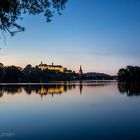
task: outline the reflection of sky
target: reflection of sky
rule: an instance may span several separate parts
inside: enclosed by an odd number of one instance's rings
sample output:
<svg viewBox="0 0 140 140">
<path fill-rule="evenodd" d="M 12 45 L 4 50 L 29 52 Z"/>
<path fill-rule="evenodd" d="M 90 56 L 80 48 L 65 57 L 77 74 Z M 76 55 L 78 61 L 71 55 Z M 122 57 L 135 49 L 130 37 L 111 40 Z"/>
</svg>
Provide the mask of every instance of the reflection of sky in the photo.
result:
<svg viewBox="0 0 140 140">
<path fill-rule="evenodd" d="M 83 86 L 82 94 L 79 93 L 79 88 L 77 85 L 75 89 L 69 90 L 65 93 L 58 95 L 59 94 L 53 96 L 53 99 L 51 95 L 41 97 L 33 92 L 33 93 L 29 95 L 23 90 L 21 93 L 12 95 L 7 95 L 6 92 L 0 100 L 0 114 L 1 112 L 0 121 L 0 131 L 13 132 L 15 133 L 16 139 L 79 139 L 109 139 L 115 139 L 113 138 L 122 139 L 139 139 L 140 137 L 139 133 L 140 127 L 140 110 L 139 112 L 140 98 L 136 97 L 129 98 L 125 95 L 119 93 L 117 87 L 114 83 L 110 85 L 98 86 Z"/>
<path fill-rule="evenodd" d="M 21 23 L 25 26 L 27 30 L 23 33 L 19 33 L 16 37 L 12 38 L 7 38 L 6 42 L 7 44 L 5 47 L 2 38 L 1 40 L 2 48 L 1 53 L 1 57 L 0 61 L 7 65 L 13 64 L 17 65 L 24 66 L 29 63 L 33 65 L 39 64 L 41 60 L 45 63 L 50 64 L 53 60 L 54 64 L 61 64 L 69 68 L 78 71 L 80 63 L 83 67 L 84 71 L 94 71 L 105 72 L 111 74 L 115 74 L 119 68 L 128 65 L 139 65 L 140 39 L 140 2 L 136 0 L 127 0 L 129 1 L 121 0 L 89 0 L 88 2 L 85 0 L 76 1 L 74 0 L 69 0 L 64 11 L 64 13 L 61 17 L 55 16 L 53 21 L 48 24 L 45 23 L 45 19 L 39 16 L 35 17 L 25 16 L 24 20 Z"/>
</svg>

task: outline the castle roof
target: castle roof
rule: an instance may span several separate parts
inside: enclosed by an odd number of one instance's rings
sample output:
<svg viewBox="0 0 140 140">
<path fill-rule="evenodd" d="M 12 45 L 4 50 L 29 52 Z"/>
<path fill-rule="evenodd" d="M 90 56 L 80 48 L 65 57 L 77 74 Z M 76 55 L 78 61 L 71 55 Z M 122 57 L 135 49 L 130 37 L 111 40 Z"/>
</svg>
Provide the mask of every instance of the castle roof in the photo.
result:
<svg viewBox="0 0 140 140">
<path fill-rule="evenodd" d="M 61 68 L 63 67 L 60 65 L 50 65 L 44 64 L 40 64 L 39 66 L 52 67 L 56 68 L 54 67 Z"/>
</svg>

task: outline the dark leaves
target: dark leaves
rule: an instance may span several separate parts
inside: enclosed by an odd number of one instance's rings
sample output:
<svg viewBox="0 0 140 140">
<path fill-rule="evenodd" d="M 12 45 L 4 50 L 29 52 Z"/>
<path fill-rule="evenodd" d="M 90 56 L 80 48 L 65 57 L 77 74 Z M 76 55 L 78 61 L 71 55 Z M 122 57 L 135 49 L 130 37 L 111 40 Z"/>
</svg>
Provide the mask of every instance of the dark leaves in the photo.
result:
<svg viewBox="0 0 140 140">
<path fill-rule="evenodd" d="M 49 22 L 51 21 L 53 16 L 56 12 L 60 15 L 61 15 L 61 12 L 63 9 L 67 0 L 0 0 L 0 30 L 4 31 L 8 31 L 11 35 L 11 36 L 15 35 L 15 33 L 23 31 L 25 31 L 25 28 L 20 25 L 16 23 L 18 19 L 22 19 L 21 16 L 21 14 L 37 15 L 43 13 L 44 17 L 46 17 L 46 21 Z"/>
</svg>

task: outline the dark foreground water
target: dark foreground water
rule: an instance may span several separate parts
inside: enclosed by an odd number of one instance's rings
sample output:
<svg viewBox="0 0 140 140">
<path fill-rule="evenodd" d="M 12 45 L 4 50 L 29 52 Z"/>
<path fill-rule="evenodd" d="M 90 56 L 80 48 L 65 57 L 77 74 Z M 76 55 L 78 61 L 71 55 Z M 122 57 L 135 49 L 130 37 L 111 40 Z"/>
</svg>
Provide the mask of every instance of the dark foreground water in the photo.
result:
<svg viewBox="0 0 140 140">
<path fill-rule="evenodd" d="M 62 83 L 49 83 L 45 85 L 22 85 L 18 84 L 12 85 L 0 85 L 0 140 L 4 139 L 12 140 L 10 139 L 20 140 L 24 139 L 25 140 L 31 139 L 44 140 L 99 140 L 140 140 L 140 85 L 136 84 L 118 84 L 115 82 L 98 82 L 84 81 L 86 82 Z"/>
</svg>

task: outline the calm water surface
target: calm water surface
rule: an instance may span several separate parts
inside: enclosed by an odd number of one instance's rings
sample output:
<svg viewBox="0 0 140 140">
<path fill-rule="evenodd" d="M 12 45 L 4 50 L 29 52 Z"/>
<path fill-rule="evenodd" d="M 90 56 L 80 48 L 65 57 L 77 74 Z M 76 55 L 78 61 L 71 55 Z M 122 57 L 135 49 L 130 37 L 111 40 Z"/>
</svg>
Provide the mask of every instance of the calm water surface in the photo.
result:
<svg viewBox="0 0 140 140">
<path fill-rule="evenodd" d="M 140 85 L 136 84 L 118 84 L 115 82 L 100 82 L 84 81 L 86 82 L 60 83 L 49 83 L 45 85 L 36 85 L 38 84 L 29 85 L 25 84 L 25 85 L 16 84 L 12 85 L 0 85 L 0 139 L 6 139 L 25 140 L 29 139 L 46 140 L 59 140 L 108 140 L 140 140 Z"/>
</svg>

